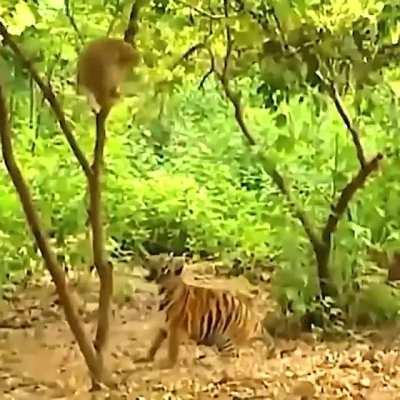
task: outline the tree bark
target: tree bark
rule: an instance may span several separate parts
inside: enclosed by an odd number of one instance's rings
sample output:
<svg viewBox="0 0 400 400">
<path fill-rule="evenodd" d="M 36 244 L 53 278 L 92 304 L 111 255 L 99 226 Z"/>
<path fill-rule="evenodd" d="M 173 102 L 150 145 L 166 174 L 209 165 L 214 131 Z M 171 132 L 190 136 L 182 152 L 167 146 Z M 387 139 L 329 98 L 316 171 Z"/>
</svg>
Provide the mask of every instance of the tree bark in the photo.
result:
<svg viewBox="0 0 400 400">
<path fill-rule="evenodd" d="M 103 360 L 103 352 L 108 342 L 109 338 L 111 315 L 111 306 L 113 291 L 113 274 L 112 263 L 107 260 L 107 256 L 105 250 L 103 221 L 102 204 L 102 184 L 104 157 L 104 149 L 106 137 L 105 125 L 108 114 L 108 110 L 101 110 L 99 114 L 96 114 L 96 140 L 94 152 L 91 177 L 88 181 L 90 197 L 90 219 L 92 231 L 92 242 L 93 258 L 94 264 L 99 276 L 100 284 L 97 333 L 96 331 L 95 346 L 99 357 Z"/>
</svg>

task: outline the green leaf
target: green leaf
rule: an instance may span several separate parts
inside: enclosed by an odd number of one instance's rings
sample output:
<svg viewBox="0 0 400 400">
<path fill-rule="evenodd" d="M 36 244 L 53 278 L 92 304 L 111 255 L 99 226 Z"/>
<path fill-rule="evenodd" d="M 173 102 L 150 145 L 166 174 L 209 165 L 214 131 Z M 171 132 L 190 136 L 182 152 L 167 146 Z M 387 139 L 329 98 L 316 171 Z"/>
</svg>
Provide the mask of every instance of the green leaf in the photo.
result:
<svg viewBox="0 0 400 400">
<path fill-rule="evenodd" d="M 288 152 L 293 151 L 293 150 L 295 146 L 295 141 L 293 137 L 292 136 L 288 136 L 285 134 L 283 135 L 279 135 L 276 141 L 275 140 L 275 144 L 277 151 L 284 151 Z"/>
<path fill-rule="evenodd" d="M 15 35 L 20 35 L 27 27 L 34 26 L 36 21 L 35 17 L 30 8 L 25 2 L 19 1 L 16 5 L 13 13 L 12 18 L 8 27 L 9 33 Z"/>
<path fill-rule="evenodd" d="M 286 126 L 287 122 L 287 115 L 283 114 L 284 113 L 280 113 L 275 117 L 275 121 L 278 128 L 282 128 L 282 127 Z"/>
<path fill-rule="evenodd" d="M 395 80 L 397 81 L 389 81 L 389 84 L 392 90 L 396 96 L 396 97 L 400 97 L 400 80 Z"/>
</svg>

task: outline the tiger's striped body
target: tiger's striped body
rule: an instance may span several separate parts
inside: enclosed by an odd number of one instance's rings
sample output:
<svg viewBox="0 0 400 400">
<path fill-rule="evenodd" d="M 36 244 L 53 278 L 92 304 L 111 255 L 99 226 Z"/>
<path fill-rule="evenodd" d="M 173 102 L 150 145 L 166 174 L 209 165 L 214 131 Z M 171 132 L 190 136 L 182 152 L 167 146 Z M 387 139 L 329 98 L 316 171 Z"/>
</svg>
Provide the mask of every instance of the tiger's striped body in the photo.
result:
<svg viewBox="0 0 400 400">
<path fill-rule="evenodd" d="M 161 298 L 159 310 L 165 312 L 165 320 L 166 326 L 160 329 L 149 351 L 147 360 L 152 360 L 163 342 L 168 336 L 168 359 L 164 363 L 165 367 L 173 366 L 177 361 L 179 346 L 184 339 L 191 339 L 197 343 L 210 346 L 215 345 L 223 355 L 233 355 L 236 351 L 235 345 L 240 345 L 252 340 L 259 340 L 268 341 L 271 345 L 272 339 L 265 330 L 260 320 L 255 316 L 248 301 L 225 290 L 207 288 L 186 284 L 182 278 L 183 262 L 176 258 L 168 258 L 158 272 L 152 270 L 148 279 L 157 281 Z"/>
</svg>

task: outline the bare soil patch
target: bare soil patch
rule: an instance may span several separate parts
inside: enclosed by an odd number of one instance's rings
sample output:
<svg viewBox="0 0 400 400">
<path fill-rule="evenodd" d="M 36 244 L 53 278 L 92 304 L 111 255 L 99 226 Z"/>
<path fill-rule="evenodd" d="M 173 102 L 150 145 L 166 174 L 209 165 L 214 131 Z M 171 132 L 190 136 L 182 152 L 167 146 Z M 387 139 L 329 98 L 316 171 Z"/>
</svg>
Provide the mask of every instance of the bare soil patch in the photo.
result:
<svg viewBox="0 0 400 400">
<path fill-rule="evenodd" d="M 383 345 L 363 339 L 326 343 L 310 340 L 289 340 L 277 339 L 277 352 L 272 358 L 268 358 L 262 344 L 256 344 L 252 347 L 242 348 L 240 357 L 228 362 L 221 359 L 213 348 L 188 344 L 182 345 L 178 367 L 172 370 L 162 370 L 158 368 L 158 360 L 166 354 L 163 347 L 155 363 L 139 364 L 133 361 L 147 350 L 159 317 L 156 312 L 157 297 L 155 287 L 144 283 L 140 278 L 117 272 L 116 283 L 116 300 L 110 347 L 109 364 L 122 383 L 118 391 L 87 392 L 90 384 L 84 362 L 58 306 L 52 285 L 44 282 L 24 290 L 19 290 L 8 300 L 0 303 L 0 399 L 31 400 L 42 399 L 202 399 L 364 399 L 379 400 L 400 399 L 399 359 L 397 349 L 382 350 Z M 82 315 L 87 324 L 87 329 L 93 332 L 96 312 L 97 284 L 96 279 L 82 274 L 75 281 L 75 291 L 79 294 Z M 236 290 L 240 288 L 249 293 L 253 290 L 240 279 L 228 282 L 203 276 L 202 284 L 227 286 Z M 267 294 L 262 290 L 253 300 L 263 310 L 271 305 Z M 187 279 L 194 280 L 196 274 L 189 275 Z"/>
</svg>

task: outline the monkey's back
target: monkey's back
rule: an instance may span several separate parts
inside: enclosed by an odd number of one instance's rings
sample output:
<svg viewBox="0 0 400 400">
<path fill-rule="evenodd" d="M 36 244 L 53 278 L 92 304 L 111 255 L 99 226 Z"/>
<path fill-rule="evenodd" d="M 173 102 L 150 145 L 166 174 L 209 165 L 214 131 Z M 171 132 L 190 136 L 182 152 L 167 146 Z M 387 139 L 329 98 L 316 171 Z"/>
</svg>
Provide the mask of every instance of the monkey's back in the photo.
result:
<svg viewBox="0 0 400 400">
<path fill-rule="evenodd" d="M 78 88 L 83 86 L 91 92 L 95 97 L 97 102 L 102 106 L 106 104 L 115 94 L 129 67 L 138 64 L 138 52 L 129 44 L 120 39 L 112 38 L 100 38 L 91 42 L 85 47 L 80 56 L 78 62 L 78 73 L 77 80 Z"/>
</svg>

